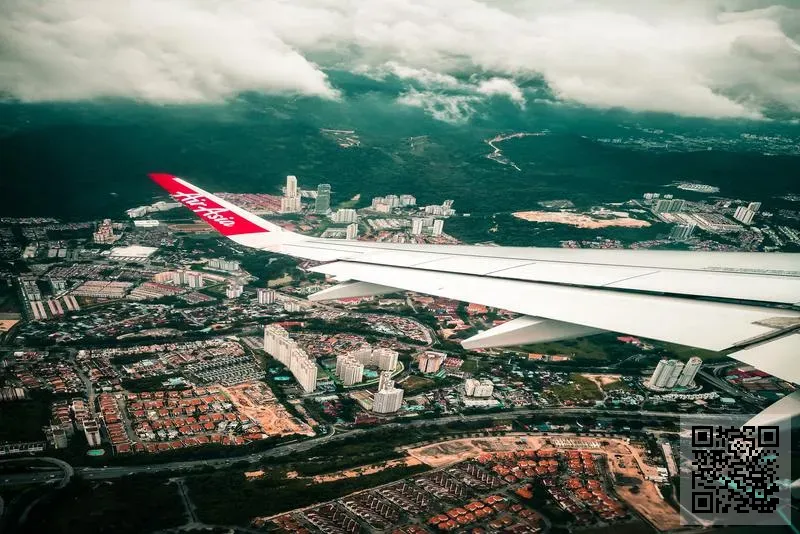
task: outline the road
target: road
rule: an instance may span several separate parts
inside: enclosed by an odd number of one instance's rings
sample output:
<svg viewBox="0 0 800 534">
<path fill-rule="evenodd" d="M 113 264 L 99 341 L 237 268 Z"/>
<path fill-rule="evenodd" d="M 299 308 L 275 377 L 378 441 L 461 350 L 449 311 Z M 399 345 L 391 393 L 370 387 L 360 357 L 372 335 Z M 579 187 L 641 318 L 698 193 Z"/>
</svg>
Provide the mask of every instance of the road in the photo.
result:
<svg viewBox="0 0 800 534">
<path fill-rule="evenodd" d="M 457 415 L 427 420 L 420 420 L 404 423 L 389 423 L 378 426 L 329 433 L 323 436 L 302 441 L 279 445 L 266 451 L 225 458 L 183 461 L 146 465 L 98 467 L 79 467 L 74 471 L 85 478 L 93 480 L 112 479 L 137 474 L 179 472 L 207 466 L 218 468 L 230 467 L 232 464 L 243 461 L 254 463 L 262 459 L 279 457 L 312 449 L 326 442 L 347 439 L 351 437 L 364 436 L 387 429 L 434 427 L 456 422 L 486 420 L 500 420 L 532 415 L 545 416 L 595 416 L 621 419 L 640 418 L 679 419 L 686 414 L 666 412 L 638 411 L 599 411 L 589 408 L 549 408 L 545 409 L 526 409 L 490 414 Z M 29 483 L 44 482 L 50 479 L 50 473 L 31 473 L 23 476 L 15 476 L 14 483 Z M 711 414 L 696 414 L 697 419 L 712 419 L 718 416 Z"/>
</svg>

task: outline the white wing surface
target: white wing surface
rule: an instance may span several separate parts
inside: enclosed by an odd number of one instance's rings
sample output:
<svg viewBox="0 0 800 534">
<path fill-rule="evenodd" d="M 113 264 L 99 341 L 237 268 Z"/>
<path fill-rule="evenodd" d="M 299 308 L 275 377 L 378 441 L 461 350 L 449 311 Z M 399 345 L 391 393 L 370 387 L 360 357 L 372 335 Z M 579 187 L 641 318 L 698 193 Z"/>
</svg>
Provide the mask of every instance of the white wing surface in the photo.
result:
<svg viewBox="0 0 800 534">
<path fill-rule="evenodd" d="M 335 277 L 341 284 L 311 297 L 319 300 L 406 290 L 507 309 L 524 316 L 462 342 L 466 348 L 507 346 L 584 336 L 604 331 L 613 331 L 722 352 L 785 380 L 800 384 L 800 255 L 780 253 L 693 252 L 620 250 L 597 250 L 397 244 L 312 238 L 288 232 L 171 174 L 150 175 L 157 183 L 227 237 L 242 245 L 324 263 L 311 270 Z"/>
</svg>

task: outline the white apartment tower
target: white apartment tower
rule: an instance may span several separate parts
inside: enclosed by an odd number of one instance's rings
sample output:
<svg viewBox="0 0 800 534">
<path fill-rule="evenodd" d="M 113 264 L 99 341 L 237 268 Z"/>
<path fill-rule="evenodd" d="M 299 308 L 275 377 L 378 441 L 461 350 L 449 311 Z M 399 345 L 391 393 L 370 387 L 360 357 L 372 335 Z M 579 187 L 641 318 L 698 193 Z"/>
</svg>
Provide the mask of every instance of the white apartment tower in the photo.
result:
<svg viewBox="0 0 800 534">
<path fill-rule="evenodd" d="M 279 325 L 266 325 L 264 331 L 264 350 L 288 368 L 304 391 L 308 393 L 312 392 L 316 389 L 317 371 L 317 365 L 289 336 L 288 332 Z"/>
<path fill-rule="evenodd" d="M 373 412 L 383 414 L 394 413 L 398 411 L 402 405 L 403 393 L 402 389 L 394 387 L 394 382 L 391 378 L 391 372 L 385 371 L 380 374 L 379 389 L 375 394 L 373 400 Z"/>
<path fill-rule="evenodd" d="M 394 350 L 386 348 L 378 348 L 372 351 L 372 360 L 377 367 L 382 371 L 394 371 L 397 365 L 398 359 L 398 352 Z"/>
<path fill-rule="evenodd" d="M 275 303 L 276 292 L 274 290 L 266 288 L 258 288 L 257 291 L 258 304 L 263 305 L 267 305 Z"/>
<path fill-rule="evenodd" d="M 443 232 L 443 228 L 444 220 L 440 219 L 435 219 L 433 222 L 432 231 L 432 235 L 435 236 L 440 236 Z"/>
<path fill-rule="evenodd" d="M 348 225 L 346 229 L 346 240 L 353 240 L 357 239 L 358 235 L 358 223 L 354 222 Z"/>
<path fill-rule="evenodd" d="M 479 380 L 470 378 L 465 381 L 465 395 L 472 397 L 478 397 L 487 398 L 492 396 L 494 384 L 489 379 Z"/>
<path fill-rule="evenodd" d="M 427 351 L 419 356 L 418 365 L 419 369 L 422 373 L 429 374 L 435 373 L 439 371 L 447 356 L 443 353 L 434 351 Z"/>
<path fill-rule="evenodd" d="M 694 383 L 694 379 L 697 373 L 700 369 L 702 365 L 702 360 L 696 356 L 689 359 L 685 365 L 682 372 L 677 381 L 676 385 L 680 387 L 687 387 Z"/>
<path fill-rule="evenodd" d="M 424 219 L 420 218 L 412 218 L 412 224 L 411 235 L 421 235 L 423 229 Z"/>
</svg>

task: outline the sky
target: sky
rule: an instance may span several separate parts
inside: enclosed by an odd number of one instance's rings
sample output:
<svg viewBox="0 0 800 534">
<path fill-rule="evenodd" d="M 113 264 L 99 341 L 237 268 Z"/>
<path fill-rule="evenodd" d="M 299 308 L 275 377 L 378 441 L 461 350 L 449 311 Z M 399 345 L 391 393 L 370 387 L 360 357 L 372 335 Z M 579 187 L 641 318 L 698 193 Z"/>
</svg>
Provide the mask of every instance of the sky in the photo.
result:
<svg viewBox="0 0 800 534">
<path fill-rule="evenodd" d="M 112 97 L 158 104 L 222 103 L 246 91 L 313 97 L 336 102 L 346 97 L 327 74 L 335 68 L 381 80 L 391 76 L 405 84 L 395 103 L 422 108 L 438 119 L 455 123 L 469 116 L 468 109 L 483 98 L 505 98 L 523 111 L 529 103 L 543 99 L 600 109 L 615 108 L 699 117 L 762 119 L 779 113 L 800 118 L 800 0 L 501 0 L 482 2 L 469 0 L 63 0 L 3 0 L 0 16 L 0 94 L 4 99 L 25 102 L 78 101 Z"/>
</svg>

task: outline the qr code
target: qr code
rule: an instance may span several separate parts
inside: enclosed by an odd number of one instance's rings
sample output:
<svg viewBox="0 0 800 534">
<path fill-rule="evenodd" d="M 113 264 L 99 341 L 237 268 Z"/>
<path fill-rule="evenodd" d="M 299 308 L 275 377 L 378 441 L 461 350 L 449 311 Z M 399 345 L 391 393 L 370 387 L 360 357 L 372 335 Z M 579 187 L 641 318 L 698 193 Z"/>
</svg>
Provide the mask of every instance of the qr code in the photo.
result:
<svg viewBox="0 0 800 534">
<path fill-rule="evenodd" d="M 681 503 L 692 515 L 720 522 L 721 517 L 728 524 L 749 524 L 750 520 L 736 521 L 731 518 L 760 517 L 778 512 L 786 492 L 784 476 L 790 455 L 781 444 L 781 428 L 777 425 L 755 426 L 728 424 L 693 423 L 684 434 L 688 443 L 682 446 L 683 460 L 688 472 L 688 484 L 682 479 Z M 684 493 L 688 488 L 689 496 Z"/>
</svg>

